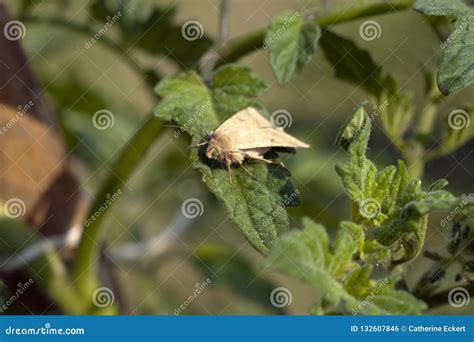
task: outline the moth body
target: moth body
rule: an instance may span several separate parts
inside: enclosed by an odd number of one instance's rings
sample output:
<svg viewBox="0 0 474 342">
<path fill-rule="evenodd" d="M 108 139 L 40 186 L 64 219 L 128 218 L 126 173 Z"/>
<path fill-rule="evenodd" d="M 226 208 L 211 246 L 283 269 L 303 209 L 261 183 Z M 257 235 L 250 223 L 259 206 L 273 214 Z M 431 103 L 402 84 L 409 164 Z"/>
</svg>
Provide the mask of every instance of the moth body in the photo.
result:
<svg viewBox="0 0 474 342">
<path fill-rule="evenodd" d="M 309 145 L 286 133 L 280 128 L 274 128 L 268 120 L 264 117 L 253 107 L 248 107 L 232 116 L 214 131 L 209 134 L 209 138 L 205 141 L 197 146 L 206 146 L 205 156 L 210 159 L 214 159 L 230 168 L 231 165 L 236 164 L 240 165 L 248 172 L 243 165 L 244 159 L 249 159 L 258 160 L 269 163 L 274 162 L 266 159 L 262 156 L 273 148 L 308 148 Z"/>
</svg>

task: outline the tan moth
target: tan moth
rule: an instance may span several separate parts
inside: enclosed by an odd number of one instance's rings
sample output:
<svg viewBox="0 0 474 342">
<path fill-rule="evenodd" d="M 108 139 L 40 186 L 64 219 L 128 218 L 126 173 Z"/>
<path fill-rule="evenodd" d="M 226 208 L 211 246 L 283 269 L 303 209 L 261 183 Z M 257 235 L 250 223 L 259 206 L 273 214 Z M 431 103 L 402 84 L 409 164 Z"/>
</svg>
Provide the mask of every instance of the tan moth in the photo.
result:
<svg viewBox="0 0 474 342">
<path fill-rule="evenodd" d="M 193 146 L 207 146 L 205 153 L 205 157 L 216 160 L 227 166 L 230 175 L 230 168 L 232 164 L 239 164 L 246 172 L 250 174 L 243 165 L 245 159 L 259 160 L 268 163 L 274 162 L 266 159 L 262 156 L 273 148 L 308 148 L 309 145 L 284 132 L 282 128 L 274 128 L 268 120 L 264 117 L 252 106 L 238 112 L 224 122 L 216 129 L 209 133 L 209 137 L 203 142 Z"/>
</svg>

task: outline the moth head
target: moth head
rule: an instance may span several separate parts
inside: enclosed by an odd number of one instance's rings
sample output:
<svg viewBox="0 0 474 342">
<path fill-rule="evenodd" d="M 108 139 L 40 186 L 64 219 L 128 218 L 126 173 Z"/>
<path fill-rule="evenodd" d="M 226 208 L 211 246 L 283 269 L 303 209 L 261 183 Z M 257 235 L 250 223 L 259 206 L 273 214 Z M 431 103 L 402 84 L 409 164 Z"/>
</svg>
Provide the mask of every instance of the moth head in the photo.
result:
<svg viewBox="0 0 474 342">
<path fill-rule="evenodd" d="M 208 145 L 205 154 L 207 158 L 212 159 L 218 159 L 221 154 L 221 150 L 215 140 L 211 138 L 208 143 Z"/>
</svg>

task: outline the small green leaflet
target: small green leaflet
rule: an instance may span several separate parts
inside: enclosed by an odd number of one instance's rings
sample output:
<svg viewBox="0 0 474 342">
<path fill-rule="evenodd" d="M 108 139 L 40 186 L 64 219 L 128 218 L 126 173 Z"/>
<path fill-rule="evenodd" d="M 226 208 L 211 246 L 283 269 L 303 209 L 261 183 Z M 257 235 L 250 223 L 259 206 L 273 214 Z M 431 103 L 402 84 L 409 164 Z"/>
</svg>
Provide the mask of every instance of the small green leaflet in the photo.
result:
<svg viewBox="0 0 474 342">
<path fill-rule="evenodd" d="M 393 289 L 394 281 L 390 279 L 381 279 L 375 280 L 369 279 L 372 270 L 371 266 L 360 267 L 354 260 L 354 256 L 359 250 L 359 237 L 363 232 L 363 227 L 351 222 L 343 222 L 333 243 L 331 245 L 325 228 L 305 217 L 303 221 L 304 230 L 294 231 L 285 235 L 275 244 L 266 260 L 266 266 L 274 270 L 279 271 L 297 278 L 322 292 L 324 307 L 318 308 L 317 312 L 322 313 L 341 309 L 341 305 L 345 307 L 343 312 L 351 312 L 355 314 L 416 314 L 427 308 L 425 304 L 407 293 Z"/>
<path fill-rule="evenodd" d="M 269 28 L 266 32 L 264 43 L 264 48 L 268 48 L 270 62 L 278 83 L 282 85 L 291 80 L 297 73 L 301 72 L 303 68 L 310 60 L 314 53 L 321 34 L 321 30 L 317 23 L 313 21 L 304 21 L 298 12 L 288 12 L 276 17 Z"/>
<path fill-rule="evenodd" d="M 469 86 L 474 83 L 474 50 L 472 47 L 474 44 L 474 11 L 460 0 L 451 0 L 447 1 L 439 0 L 416 0 L 413 6 L 414 9 L 431 16 L 453 16 L 457 19 L 455 20 L 453 33 L 440 45 L 443 50 L 440 64 L 437 76 L 437 80 L 440 90 L 445 96 L 455 91 Z"/>
</svg>

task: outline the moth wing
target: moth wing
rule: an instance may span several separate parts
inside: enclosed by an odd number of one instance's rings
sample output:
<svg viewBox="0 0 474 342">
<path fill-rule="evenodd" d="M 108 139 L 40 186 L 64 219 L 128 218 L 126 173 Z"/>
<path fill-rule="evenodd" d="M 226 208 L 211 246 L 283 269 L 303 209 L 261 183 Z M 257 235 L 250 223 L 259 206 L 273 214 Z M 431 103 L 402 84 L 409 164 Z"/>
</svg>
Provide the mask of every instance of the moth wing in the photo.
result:
<svg viewBox="0 0 474 342">
<path fill-rule="evenodd" d="M 264 128 L 257 128 L 235 129 L 219 132 L 224 135 L 232 142 L 232 146 L 237 149 L 241 150 L 261 148 L 283 147 L 294 148 L 308 148 L 309 145 L 290 135 L 281 130 L 270 127 Z"/>
<path fill-rule="evenodd" d="M 215 131 L 217 133 L 224 131 L 239 129 L 247 129 L 260 127 L 261 128 L 272 128 L 271 122 L 264 117 L 253 107 L 247 107 L 247 108 L 238 112 L 228 119 L 218 127 Z"/>
</svg>

